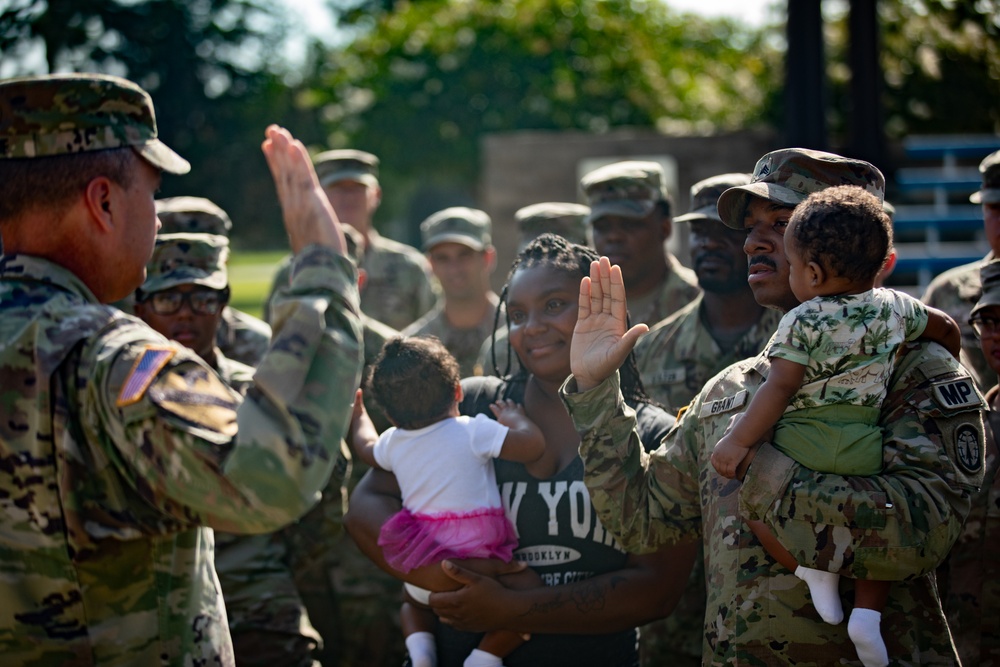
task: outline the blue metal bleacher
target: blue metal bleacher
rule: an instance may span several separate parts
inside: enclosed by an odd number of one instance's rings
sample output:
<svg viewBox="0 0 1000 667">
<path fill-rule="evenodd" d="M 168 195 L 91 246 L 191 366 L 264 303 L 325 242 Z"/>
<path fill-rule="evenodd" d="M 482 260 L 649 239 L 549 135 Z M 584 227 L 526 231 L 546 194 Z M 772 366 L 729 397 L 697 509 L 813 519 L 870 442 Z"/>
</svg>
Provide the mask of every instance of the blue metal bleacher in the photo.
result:
<svg viewBox="0 0 1000 667">
<path fill-rule="evenodd" d="M 990 250 L 983 231 L 981 207 L 968 203 L 968 195 L 979 188 L 981 180 L 977 165 L 984 156 L 1000 148 L 1000 135 L 925 135 L 909 137 L 902 142 L 906 159 L 916 162 L 934 160 L 939 164 L 902 167 L 897 170 L 895 181 L 896 192 L 894 226 L 896 235 L 897 265 L 889 284 L 905 286 L 919 295 L 935 275 L 951 268 L 979 260 Z"/>
</svg>

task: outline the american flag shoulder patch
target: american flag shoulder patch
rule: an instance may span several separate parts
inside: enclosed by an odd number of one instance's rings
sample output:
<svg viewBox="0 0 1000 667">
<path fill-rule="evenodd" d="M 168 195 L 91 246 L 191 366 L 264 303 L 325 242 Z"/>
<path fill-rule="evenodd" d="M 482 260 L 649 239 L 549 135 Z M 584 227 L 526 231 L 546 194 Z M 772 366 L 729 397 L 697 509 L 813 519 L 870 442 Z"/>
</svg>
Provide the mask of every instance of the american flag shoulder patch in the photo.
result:
<svg viewBox="0 0 1000 667">
<path fill-rule="evenodd" d="M 176 354 L 176 349 L 171 347 L 148 345 L 135 362 L 121 389 L 116 403 L 117 407 L 123 407 L 138 402 L 142 397 L 159 372 Z"/>
</svg>

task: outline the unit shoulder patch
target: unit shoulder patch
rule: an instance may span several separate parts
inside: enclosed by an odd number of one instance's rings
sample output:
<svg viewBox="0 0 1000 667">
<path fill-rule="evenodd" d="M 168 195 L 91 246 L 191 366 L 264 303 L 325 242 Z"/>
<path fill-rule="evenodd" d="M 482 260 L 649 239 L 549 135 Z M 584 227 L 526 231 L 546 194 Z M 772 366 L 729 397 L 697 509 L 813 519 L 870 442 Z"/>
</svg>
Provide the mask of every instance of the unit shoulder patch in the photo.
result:
<svg viewBox="0 0 1000 667">
<path fill-rule="evenodd" d="M 177 350 L 171 347 L 151 345 L 147 345 L 133 365 L 120 390 L 115 404 L 120 408 L 133 404 L 141 400 L 146 391 L 157 375 L 175 355 Z"/>
</svg>

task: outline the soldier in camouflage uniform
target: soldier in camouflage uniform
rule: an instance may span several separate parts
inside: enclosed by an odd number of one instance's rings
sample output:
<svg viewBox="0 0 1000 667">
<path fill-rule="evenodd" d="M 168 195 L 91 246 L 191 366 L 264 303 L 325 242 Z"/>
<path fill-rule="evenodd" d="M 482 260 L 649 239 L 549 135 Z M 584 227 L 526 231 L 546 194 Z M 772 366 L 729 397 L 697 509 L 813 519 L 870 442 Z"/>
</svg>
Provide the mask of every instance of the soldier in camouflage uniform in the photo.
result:
<svg viewBox="0 0 1000 667">
<path fill-rule="evenodd" d="M 314 162 L 321 184 L 340 220 L 358 230 L 363 238 L 358 266 L 367 272 L 367 284 L 361 298 L 362 311 L 371 317 L 401 331 L 433 308 L 438 300 L 438 288 L 426 258 L 417 250 L 407 245 L 381 236 L 372 224 L 372 218 L 381 201 L 381 191 L 378 180 L 378 157 L 364 151 L 344 149 L 323 152 L 314 157 Z"/>
<path fill-rule="evenodd" d="M 313 666 L 312 651 L 320 644 L 320 637 L 312 626 L 294 583 L 281 533 L 243 536 L 216 531 L 216 568 L 224 596 L 237 664 L 243 667 L 282 665 L 309 667 Z M 226 384 L 243 395 L 252 384 L 254 368 L 226 357 L 215 343 L 229 294 L 226 266 L 229 248 L 226 236 L 200 233 L 159 234 L 147 271 L 147 278 L 136 294 L 135 311 L 137 316 L 161 334 L 190 348 L 215 370 Z"/>
<path fill-rule="evenodd" d="M 632 322 L 654 325 L 691 302 L 700 292 L 694 272 L 681 264 L 665 247 L 672 232 L 672 202 L 664 187 L 662 167 L 657 162 L 625 161 L 604 166 L 585 175 L 580 185 L 592 210 L 587 218 L 591 227 L 595 250 L 621 267 L 627 288 Z"/>
<path fill-rule="evenodd" d="M 274 176 L 296 258 L 295 278 L 287 299 L 279 305 L 286 315 L 245 399 L 229 388 L 193 351 L 165 339 L 139 320 L 105 304 L 125 297 L 142 283 L 157 227 L 153 198 L 163 171 L 186 173 L 190 165 L 158 140 L 151 99 L 140 87 L 119 77 L 73 74 L 8 80 L 0 83 L 0 226 L 5 252 L 0 261 L 0 382 L 7 392 L 0 421 L 0 453 L 6 464 L 0 474 L 0 600 L 0 654 L 9 665 L 234 665 L 226 615 L 213 564 L 213 529 L 246 532 L 274 531 L 309 509 L 328 480 L 347 421 L 361 363 L 355 280 L 336 221 L 324 199 L 303 146 L 281 128 L 269 127 L 263 149 Z"/>
<path fill-rule="evenodd" d="M 587 206 L 575 203 L 563 202 L 543 202 L 523 207 L 515 212 L 515 220 L 519 233 L 518 253 L 541 234 L 550 233 L 557 234 L 575 244 L 592 247 L 591 231 L 586 219 L 591 210 Z"/>
<path fill-rule="evenodd" d="M 459 363 L 461 377 L 483 375 L 483 368 L 478 365 L 479 351 L 492 332 L 499 299 L 490 287 L 490 275 L 496 267 L 496 251 L 491 242 L 492 219 L 484 211 L 463 207 L 452 207 L 434 213 L 421 223 L 421 232 L 424 250 L 443 292 L 443 299 L 436 307 L 402 332 L 404 336 L 433 336 L 438 338 Z"/>
<path fill-rule="evenodd" d="M 227 213 L 213 202 L 201 197 L 180 196 L 157 200 L 156 208 L 161 224 L 160 234 L 183 233 L 203 233 L 228 236 L 233 225 Z M 257 365 L 268 347 L 271 335 L 271 328 L 266 322 L 226 304 L 217 335 L 219 349 L 229 358 L 251 366 Z"/>
<path fill-rule="evenodd" d="M 575 244 L 591 247 L 590 229 L 586 219 L 590 211 L 589 207 L 580 204 L 564 202 L 544 202 L 523 207 L 515 212 L 515 219 L 519 232 L 518 253 L 522 250 L 533 240 L 545 233 L 557 234 Z M 479 351 L 477 363 L 484 375 L 495 375 L 502 377 L 506 374 L 509 352 L 508 332 L 506 326 L 498 326 L 483 343 Z M 501 321 L 501 314 L 496 312 L 497 324 Z"/>
<path fill-rule="evenodd" d="M 962 327 L 963 349 L 963 365 L 972 371 L 981 390 L 985 391 L 997 385 L 997 374 L 989 365 L 983 355 L 979 343 L 968 321 L 969 313 L 982 294 L 979 271 L 984 263 L 1000 257 L 1000 151 L 996 151 L 983 159 L 979 166 L 982 177 L 982 188 L 968 197 L 971 202 L 982 205 L 985 235 L 991 249 L 983 260 L 949 269 L 933 279 L 921 298 L 927 305 L 941 309 L 951 316 Z"/>
<path fill-rule="evenodd" d="M 724 190 L 749 182 L 750 175 L 735 173 L 715 176 L 694 184 L 691 189 L 691 212 L 673 219 L 677 223 L 687 223 L 690 227 L 692 262 L 703 292 L 695 300 L 655 326 L 635 345 L 636 359 L 645 390 L 672 414 L 687 406 L 711 377 L 731 364 L 759 353 L 772 335 L 781 317 L 780 312 L 756 304 L 746 279 L 748 259 L 742 249 L 746 234 L 723 225 L 717 211 L 717 200 Z M 641 639 L 643 665 L 701 665 L 701 630 L 705 610 L 704 561 L 700 556 L 695 562 L 688 585 L 678 606 L 670 616 L 642 628 Z"/>
<path fill-rule="evenodd" d="M 954 665 L 958 662 L 933 575 L 960 531 L 973 494 L 983 479 L 984 445 L 982 401 L 970 376 L 940 345 L 922 342 L 908 345 L 899 359 L 878 421 L 885 431 L 883 473 L 875 477 L 850 477 L 813 473 L 764 443 L 734 481 L 717 476 L 708 459 L 715 444 L 768 374 L 768 359 L 760 356 L 737 363 L 716 376 L 682 415 L 659 449 L 647 455 L 635 438 L 633 412 L 622 407 L 615 365 L 641 332 L 641 326 L 626 332 L 621 276 L 604 259 L 581 289 L 581 314 L 572 345 L 574 374 L 562 391 L 583 437 L 580 451 L 586 462 L 586 481 L 604 524 L 632 552 L 701 539 L 705 553 L 707 604 L 704 627 L 704 664 L 859 664 L 845 626 L 823 624 L 798 580 L 769 556 L 744 520 L 763 519 L 783 544 L 794 545 L 797 561 L 846 576 L 890 580 L 892 585 L 882 623 L 892 664 Z M 839 183 L 870 186 L 877 180 L 869 164 L 803 148 L 770 152 L 758 162 L 751 184 L 727 190 L 718 202 L 720 216 L 728 226 L 745 228 L 751 287 L 759 303 L 786 310 L 797 305 L 789 285 L 782 233 L 793 208 L 811 193 Z"/>
<path fill-rule="evenodd" d="M 946 561 L 938 570 L 938 580 L 954 640 L 963 664 L 984 667 L 997 667 L 1000 663 L 1000 478 L 997 474 L 1000 458 L 996 436 L 1000 431 L 1000 388 L 993 386 L 986 395 L 988 424 L 985 483 L 973 500 L 972 509 L 955 544 Z M 995 353 L 1000 343 L 1000 259 L 983 264 L 980 274 L 983 294 L 969 317 L 979 338 L 984 355 L 994 372 L 1000 372 L 1000 358 Z"/>
</svg>

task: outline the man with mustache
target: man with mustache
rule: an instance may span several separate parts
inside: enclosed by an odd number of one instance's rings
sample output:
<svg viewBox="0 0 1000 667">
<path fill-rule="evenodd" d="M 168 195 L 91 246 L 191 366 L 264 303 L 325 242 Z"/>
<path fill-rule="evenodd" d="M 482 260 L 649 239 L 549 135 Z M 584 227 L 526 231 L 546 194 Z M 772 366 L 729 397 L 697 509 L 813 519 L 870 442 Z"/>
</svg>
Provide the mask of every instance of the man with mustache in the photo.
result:
<svg viewBox="0 0 1000 667">
<path fill-rule="evenodd" d="M 758 355 L 729 367 L 715 376 L 682 414 L 659 448 L 647 455 L 634 433 L 634 412 L 624 407 L 618 387 L 617 366 L 646 327 L 627 327 L 622 273 L 602 258 L 581 283 L 580 314 L 572 344 L 572 375 L 561 390 L 582 439 L 579 451 L 586 465 L 585 480 L 602 523 L 629 552 L 641 553 L 699 540 L 704 548 L 706 604 L 702 634 L 705 665 L 742 664 L 794 665 L 855 663 L 857 656 L 844 624 L 824 624 L 793 574 L 770 557 L 745 521 L 762 519 L 783 543 L 792 545 L 800 563 L 849 577 L 892 581 L 882 626 L 892 664 L 959 665 L 933 573 L 957 538 L 984 473 L 983 402 L 969 374 L 940 345 L 919 341 L 902 349 L 878 418 L 883 431 L 883 470 L 871 477 L 820 474 L 801 466 L 764 441 L 731 481 L 716 474 L 708 457 L 734 417 L 740 415 L 769 372 L 768 358 Z M 870 163 L 823 152 L 794 148 L 770 152 L 758 161 L 750 184 L 730 188 L 719 198 L 718 211 L 724 223 L 745 233 L 744 251 L 751 257 L 749 281 L 757 303 L 786 312 L 799 303 L 790 287 L 784 235 L 792 210 L 812 193 L 838 184 L 858 185 L 882 198 L 885 177 Z M 845 607 L 851 604 L 847 585 L 841 592 Z"/>
<path fill-rule="evenodd" d="M 754 299 L 747 281 L 748 258 L 742 249 L 746 234 L 723 225 L 717 210 L 717 200 L 725 189 L 749 183 L 751 174 L 729 173 L 706 178 L 692 186 L 690 212 L 674 219 L 676 223 L 688 223 L 693 267 L 703 292 L 690 303 L 652 328 L 636 345 L 636 360 L 646 392 L 673 414 L 686 407 L 711 377 L 726 367 L 761 351 L 781 319 L 781 312 L 761 306 Z M 643 665 L 700 666 L 702 649 L 701 630 L 705 608 L 705 596 L 703 558 L 698 557 L 679 605 L 670 616 L 643 627 L 640 636 Z M 771 261 L 761 256 L 756 262 Z"/>
<path fill-rule="evenodd" d="M 672 202 L 665 188 L 663 170 L 659 163 L 648 161 L 623 161 L 604 166 L 584 175 L 580 184 L 591 210 L 587 220 L 592 229 L 594 248 L 622 268 L 627 292 L 630 316 L 633 323 L 645 323 L 652 326 L 689 303 L 700 293 L 695 275 L 667 250 L 666 244 L 672 232 Z"/>
</svg>

